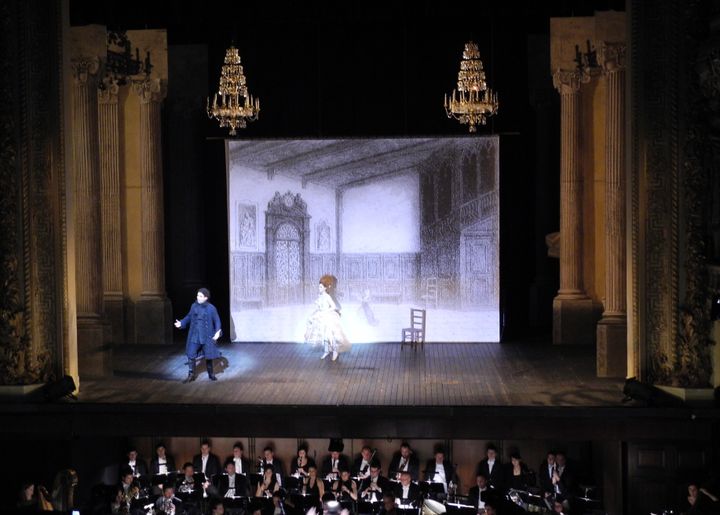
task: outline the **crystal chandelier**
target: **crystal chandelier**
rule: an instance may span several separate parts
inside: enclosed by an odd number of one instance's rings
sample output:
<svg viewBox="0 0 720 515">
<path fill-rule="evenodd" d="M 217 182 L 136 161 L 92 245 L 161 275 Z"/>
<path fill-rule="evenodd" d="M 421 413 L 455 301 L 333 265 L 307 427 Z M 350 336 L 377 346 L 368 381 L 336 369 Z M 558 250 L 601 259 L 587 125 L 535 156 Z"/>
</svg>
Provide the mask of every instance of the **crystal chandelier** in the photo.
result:
<svg viewBox="0 0 720 515">
<path fill-rule="evenodd" d="M 248 121 L 257 120 L 260 109 L 259 99 L 251 97 L 248 92 L 239 54 L 236 47 L 232 46 L 227 49 L 221 73 L 218 93 L 214 95 L 212 106 L 207 98 L 207 113 L 209 118 L 214 118 L 219 121 L 220 127 L 230 127 L 229 135 L 234 136 L 237 128 L 245 128 Z"/>
<path fill-rule="evenodd" d="M 478 125 L 486 125 L 486 117 L 496 114 L 499 106 L 497 94 L 487 87 L 483 66 L 477 44 L 471 41 L 465 45 L 458 75 L 457 89 L 453 91 L 449 99 L 446 94 L 444 105 L 448 117 L 457 119 L 461 124 L 468 124 L 470 133 L 476 132 Z"/>
</svg>

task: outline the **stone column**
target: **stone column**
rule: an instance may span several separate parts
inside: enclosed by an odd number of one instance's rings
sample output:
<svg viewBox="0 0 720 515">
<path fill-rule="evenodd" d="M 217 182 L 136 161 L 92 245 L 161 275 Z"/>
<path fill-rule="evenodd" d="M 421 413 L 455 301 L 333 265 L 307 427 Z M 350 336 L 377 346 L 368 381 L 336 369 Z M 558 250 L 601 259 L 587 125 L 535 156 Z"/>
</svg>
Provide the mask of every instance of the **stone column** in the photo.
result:
<svg viewBox="0 0 720 515">
<path fill-rule="evenodd" d="M 560 288 L 553 302 L 553 344 L 578 344 L 593 343 L 595 335 L 595 327 L 593 319 L 592 301 L 585 293 L 583 283 L 583 229 L 582 206 L 583 179 L 580 161 L 580 85 L 586 78 L 577 70 L 557 70 L 553 76 L 553 82 L 561 97 L 561 112 L 560 235 Z"/>
<path fill-rule="evenodd" d="M 115 81 L 106 81 L 98 92 L 101 193 L 101 198 L 103 285 L 103 300 L 105 317 L 111 328 L 112 342 L 116 344 L 124 342 L 124 302 L 122 256 L 122 218 L 120 206 L 120 143 L 118 101 L 119 87 Z"/>
<path fill-rule="evenodd" d="M 134 84 L 133 88 L 140 100 L 140 143 L 141 201 L 142 281 L 142 289 L 140 299 L 134 305 L 134 326 L 135 330 L 134 341 L 138 343 L 172 343 L 172 316 L 170 302 L 166 295 L 165 288 L 163 193 L 161 127 L 161 103 L 165 94 L 164 84 L 158 79 L 149 79 Z"/>
<path fill-rule="evenodd" d="M 605 189 L 605 303 L 602 318 L 597 326 L 597 376 L 602 377 L 625 377 L 627 373 L 627 329 L 626 306 L 626 262 L 625 227 L 626 219 L 625 206 L 626 179 L 625 158 L 625 43 L 605 43 L 600 50 L 600 58 L 607 87 L 606 116 L 606 136 L 605 159 L 606 166 Z"/>
<path fill-rule="evenodd" d="M 98 156 L 97 95 L 96 75 L 99 68 L 99 58 L 80 57 L 72 61 L 73 86 L 72 91 L 72 120 L 73 158 L 75 169 L 75 190 L 74 194 L 76 238 L 76 283 L 79 371 L 81 377 L 112 375 L 111 350 L 105 347 L 102 318 L 103 306 L 100 189 L 99 160 Z"/>
</svg>

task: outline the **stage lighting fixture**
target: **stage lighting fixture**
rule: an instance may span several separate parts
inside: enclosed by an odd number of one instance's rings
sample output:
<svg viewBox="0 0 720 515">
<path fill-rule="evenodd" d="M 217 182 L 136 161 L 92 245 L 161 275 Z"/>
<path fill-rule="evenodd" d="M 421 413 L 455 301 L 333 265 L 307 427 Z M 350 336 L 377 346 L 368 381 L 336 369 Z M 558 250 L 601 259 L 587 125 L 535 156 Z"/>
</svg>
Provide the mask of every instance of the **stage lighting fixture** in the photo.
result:
<svg viewBox="0 0 720 515">
<path fill-rule="evenodd" d="M 633 377 L 626 380 L 623 390 L 624 397 L 622 402 L 627 402 L 631 400 L 641 401 L 650 407 L 684 407 L 685 405 L 682 400 L 654 386 L 643 383 Z"/>
<path fill-rule="evenodd" d="M 47 402 L 55 401 L 66 398 L 76 399 L 72 393 L 76 390 L 76 386 L 72 377 L 68 375 L 66 375 L 61 378 L 53 382 L 46 384 L 41 390 L 42 399 Z"/>
<path fill-rule="evenodd" d="M 711 320 L 714 321 L 720 320 L 720 294 L 718 294 L 713 296 L 711 308 Z"/>
</svg>

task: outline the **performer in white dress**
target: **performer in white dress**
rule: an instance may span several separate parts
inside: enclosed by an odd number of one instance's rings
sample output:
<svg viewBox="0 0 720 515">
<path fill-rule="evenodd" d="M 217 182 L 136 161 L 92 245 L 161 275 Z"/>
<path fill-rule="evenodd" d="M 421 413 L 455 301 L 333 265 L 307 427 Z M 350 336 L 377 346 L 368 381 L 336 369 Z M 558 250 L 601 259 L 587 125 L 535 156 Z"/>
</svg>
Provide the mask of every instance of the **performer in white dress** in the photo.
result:
<svg viewBox="0 0 720 515">
<path fill-rule="evenodd" d="M 332 360 L 336 362 L 339 353 L 349 351 L 351 346 L 345 335 L 340 322 L 340 307 L 335 297 L 337 278 L 331 275 L 324 275 L 319 282 L 319 294 L 315 304 L 315 310 L 309 318 L 305 336 L 306 342 L 316 345 L 322 343 L 324 347 L 321 359 L 325 358 L 332 353 Z"/>
</svg>

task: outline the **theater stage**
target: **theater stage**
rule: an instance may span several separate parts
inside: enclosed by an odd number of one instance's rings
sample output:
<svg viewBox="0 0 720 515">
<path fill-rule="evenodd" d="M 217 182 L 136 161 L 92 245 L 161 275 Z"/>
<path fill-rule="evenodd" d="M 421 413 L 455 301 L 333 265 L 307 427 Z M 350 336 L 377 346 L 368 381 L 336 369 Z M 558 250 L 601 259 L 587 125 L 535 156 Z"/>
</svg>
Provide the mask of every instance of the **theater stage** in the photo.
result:
<svg viewBox="0 0 720 515">
<path fill-rule="evenodd" d="M 124 345 L 114 349 L 115 376 L 111 378 L 81 381 L 79 400 L 83 403 L 164 403 L 270 406 L 274 405 L 325 406 L 478 406 L 593 407 L 621 405 L 623 381 L 595 378 L 595 347 L 561 347 L 537 343 L 462 343 L 426 344 L 424 350 L 401 349 L 399 344 L 357 344 L 336 362 L 320 361 L 321 350 L 303 344 L 233 343 L 221 345 L 223 357 L 215 366 L 218 382 L 208 381 L 204 364 L 200 366 L 198 380 L 188 384 L 180 383 L 187 373 L 183 345 L 161 346 Z"/>
<path fill-rule="evenodd" d="M 714 410 L 640 407 L 636 402 L 622 403 L 622 380 L 595 378 L 595 349 L 591 346 L 555 346 L 542 342 L 517 343 L 428 343 L 423 351 L 400 350 L 399 344 L 357 344 L 337 362 L 319 360 L 320 350 L 300 344 L 239 343 L 222 345 L 224 367 L 216 365 L 218 382 L 209 381 L 202 365 L 200 377 L 193 383 L 181 384 L 187 372 L 183 345 L 155 346 L 124 345 L 114 350 L 115 377 L 81 381 L 78 401 L 0 404 L 0 427 L 12 434 L 38 433 L 57 437 L 150 436 L 222 436 L 322 438 L 327 437 L 437 439 L 544 439 L 548 441 L 667 438 L 707 439 L 716 429 L 720 415 Z"/>
</svg>

